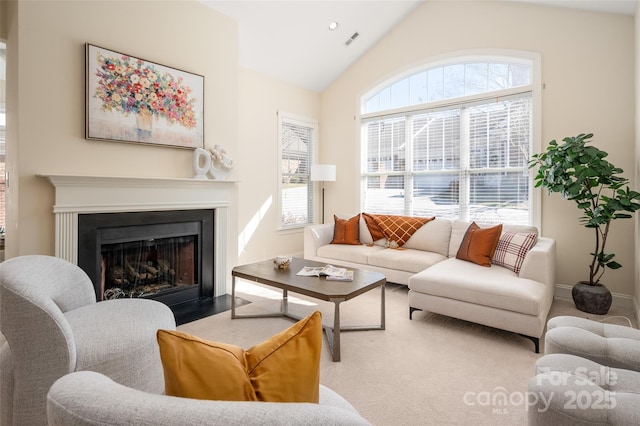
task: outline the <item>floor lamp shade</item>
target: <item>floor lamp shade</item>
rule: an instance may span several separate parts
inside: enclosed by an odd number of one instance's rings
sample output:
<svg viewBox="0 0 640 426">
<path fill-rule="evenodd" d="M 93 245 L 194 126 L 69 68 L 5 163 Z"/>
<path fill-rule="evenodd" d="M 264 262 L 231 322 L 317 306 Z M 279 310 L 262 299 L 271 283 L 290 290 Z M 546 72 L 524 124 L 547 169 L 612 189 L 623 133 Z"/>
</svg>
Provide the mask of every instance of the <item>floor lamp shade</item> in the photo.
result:
<svg viewBox="0 0 640 426">
<path fill-rule="evenodd" d="M 318 164 L 311 166 L 311 181 L 336 181 L 336 165 Z"/>
<path fill-rule="evenodd" d="M 311 171 L 310 177 L 311 181 L 320 181 L 324 182 L 329 181 L 336 181 L 336 165 L 317 164 L 311 166 Z M 323 183 L 322 190 L 322 223 L 324 223 L 324 192 L 325 188 Z"/>
</svg>

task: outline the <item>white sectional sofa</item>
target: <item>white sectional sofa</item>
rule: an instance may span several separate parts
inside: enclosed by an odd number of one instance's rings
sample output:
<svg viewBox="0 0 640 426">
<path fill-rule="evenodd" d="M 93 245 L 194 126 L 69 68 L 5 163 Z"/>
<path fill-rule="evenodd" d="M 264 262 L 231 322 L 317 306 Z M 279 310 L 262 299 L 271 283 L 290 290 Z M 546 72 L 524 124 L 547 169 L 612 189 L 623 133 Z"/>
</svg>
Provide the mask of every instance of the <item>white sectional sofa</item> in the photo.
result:
<svg viewBox="0 0 640 426">
<path fill-rule="evenodd" d="M 381 240 L 374 243 L 363 219 L 360 223 L 360 245 L 332 244 L 334 224 L 313 225 L 306 228 L 304 235 L 304 258 L 332 264 L 377 271 L 385 274 L 388 282 L 409 285 L 408 302 L 410 319 L 415 310 L 424 310 L 473 322 L 521 334 L 534 341 L 536 353 L 539 353 L 539 339 L 543 333 L 553 298 L 555 279 L 555 240 L 539 236 L 536 243 L 526 255 L 519 273 L 498 265 L 482 266 L 455 257 L 470 223 L 437 218 L 421 226 L 400 249 L 387 248 L 387 241 Z M 504 225 L 502 232 L 537 233 L 536 227 L 511 226 Z"/>
</svg>

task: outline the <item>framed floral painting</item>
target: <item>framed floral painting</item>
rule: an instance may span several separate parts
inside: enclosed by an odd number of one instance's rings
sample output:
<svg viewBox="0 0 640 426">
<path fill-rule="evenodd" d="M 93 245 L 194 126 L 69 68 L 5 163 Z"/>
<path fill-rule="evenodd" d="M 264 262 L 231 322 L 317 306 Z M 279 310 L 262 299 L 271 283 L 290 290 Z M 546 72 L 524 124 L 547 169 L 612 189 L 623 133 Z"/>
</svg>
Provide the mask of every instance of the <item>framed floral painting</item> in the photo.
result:
<svg viewBox="0 0 640 426">
<path fill-rule="evenodd" d="M 87 139 L 92 139 L 125 142 L 131 142 L 187 148 L 202 148 L 204 139 L 204 77 L 89 44 L 86 44 L 86 118 L 85 135 Z"/>
</svg>

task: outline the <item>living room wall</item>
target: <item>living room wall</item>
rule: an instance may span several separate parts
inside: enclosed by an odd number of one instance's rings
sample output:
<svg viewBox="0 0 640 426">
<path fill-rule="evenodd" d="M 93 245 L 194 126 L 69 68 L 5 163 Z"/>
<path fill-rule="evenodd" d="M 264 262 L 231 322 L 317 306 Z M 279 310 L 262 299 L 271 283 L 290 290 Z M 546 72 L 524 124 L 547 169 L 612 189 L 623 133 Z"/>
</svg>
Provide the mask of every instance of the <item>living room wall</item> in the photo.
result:
<svg viewBox="0 0 640 426">
<path fill-rule="evenodd" d="M 628 177 L 633 178 L 635 165 L 633 153 L 635 149 L 634 116 L 634 17 L 506 2 L 426 2 L 418 8 L 321 94 L 322 141 L 321 154 L 325 161 L 336 164 L 340 177 L 327 191 L 327 214 L 359 211 L 359 148 L 358 123 L 353 120 L 358 114 L 358 97 L 387 78 L 436 56 L 473 49 L 511 49 L 540 53 L 542 65 L 542 144 L 544 148 L 550 140 L 590 132 L 595 134 L 595 143 L 610 154 L 609 160 L 624 169 Z M 541 234 L 557 240 L 557 282 L 563 291 L 587 277 L 589 253 L 593 246 L 593 233 L 578 224 L 579 211 L 573 203 L 564 200 L 556 194 L 549 196 L 545 192 L 542 196 Z M 634 289 L 635 263 L 634 220 L 617 221 L 611 230 L 608 251 L 615 253 L 623 268 L 607 272 L 604 281 L 611 290 L 619 295 L 617 302 L 630 304 Z"/>
<path fill-rule="evenodd" d="M 48 181 L 36 174 L 60 174 L 178 178 L 193 177 L 193 150 L 101 141 L 84 140 L 85 82 L 84 43 L 89 43 L 202 75 L 205 79 L 205 147 L 221 144 L 235 159 L 238 151 L 238 33 L 237 22 L 196 1 L 148 1 L 126 2 L 102 1 L 22 1 L 9 3 L 8 42 L 9 119 L 7 156 L 11 172 L 8 196 L 7 258 L 24 254 L 54 254 L 54 219 L 53 215 L 54 189 Z M 227 259 L 230 265 L 236 265 L 237 241 L 235 235 L 238 214 L 237 189 L 232 187 L 232 205 L 229 212 L 230 234 Z M 237 178 L 235 169 L 230 179 Z"/>
<path fill-rule="evenodd" d="M 238 164 L 230 178 L 239 180 L 231 215 L 231 235 L 238 231 L 239 239 L 230 238 L 227 256 L 231 265 L 267 258 L 279 253 L 301 253 L 302 234 L 277 232 L 277 110 L 320 118 L 320 161 L 338 164 L 338 181 L 327 183 L 326 215 L 359 211 L 357 126 L 355 122 L 357 97 L 384 78 L 437 55 L 468 49 L 501 48 L 540 52 L 545 89 L 542 95 L 542 143 L 582 132 L 594 132 L 599 146 L 610 152 L 610 158 L 631 176 L 635 166 L 630 152 L 634 152 L 634 23 L 631 17 L 499 2 L 456 3 L 430 2 L 422 5 L 320 95 L 248 70 L 238 70 L 237 23 L 195 1 L 107 2 L 45 1 L 9 2 L 7 20 L 9 76 L 8 154 L 10 175 L 7 257 L 33 253 L 54 254 L 53 187 L 37 173 L 55 173 L 175 177 L 190 177 L 192 153 L 187 150 L 84 140 L 84 42 L 88 42 L 205 75 L 205 145 L 223 144 Z M 558 283 L 567 286 L 584 277 L 587 266 L 586 257 L 592 242 L 590 234 L 577 224 L 578 210 L 560 197 L 543 195 L 542 233 L 558 240 Z M 611 246 L 624 268 L 606 273 L 606 283 L 613 291 L 631 297 L 634 290 L 634 221 L 623 221 L 613 226 Z"/>
<path fill-rule="evenodd" d="M 240 188 L 238 252 L 240 264 L 266 259 L 281 254 L 302 255 L 303 234 L 301 229 L 290 231 L 279 231 L 278 184 L 278 168 L 281 163 L 278 158 L 278 111 L 284 112 L 315 119 L 319 117 L 319 93 L 301 88 L 253 71 L 240 68 L 240 127 L 238 132 L 240 143 L 240 162 L 242 169 Z"/>
</svg>

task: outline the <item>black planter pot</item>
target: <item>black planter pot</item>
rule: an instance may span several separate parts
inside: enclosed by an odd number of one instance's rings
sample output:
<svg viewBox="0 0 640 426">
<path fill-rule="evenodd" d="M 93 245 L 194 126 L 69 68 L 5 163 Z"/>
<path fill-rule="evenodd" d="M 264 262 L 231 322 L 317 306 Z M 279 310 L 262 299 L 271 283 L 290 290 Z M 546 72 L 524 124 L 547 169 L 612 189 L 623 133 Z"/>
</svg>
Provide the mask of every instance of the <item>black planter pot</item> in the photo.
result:
<svg viewBox="0 0 640 426">
<path fill-rule="evenodd" d="M 600 284 L 592 286 L 587 281 L 580 281 L 572 288 L 572 295 L 576 308 L 583 312 L 600 315 L 607 314 L 612 304 L 612 297 L 611 293 L 604 285 Z"/>
</svg>

